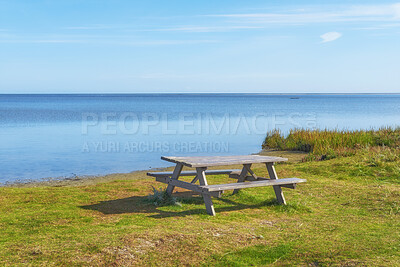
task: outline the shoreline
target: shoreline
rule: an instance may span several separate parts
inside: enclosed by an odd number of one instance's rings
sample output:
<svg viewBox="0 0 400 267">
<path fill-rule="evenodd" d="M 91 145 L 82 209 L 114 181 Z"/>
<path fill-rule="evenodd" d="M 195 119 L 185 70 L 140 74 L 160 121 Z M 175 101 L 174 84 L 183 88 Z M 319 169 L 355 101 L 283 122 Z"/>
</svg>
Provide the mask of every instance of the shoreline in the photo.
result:
<svg viewBox="0 0 400 267">
<path fill-rule="evenodd" d="M 0 188 L 5 187 L 41 187 L 48 186 L 52 187 L 73 186 L 80 186 L 91 185 L 105 182 L 109 182 L 117 180 L 135 180 L 140 179 L 139 176 L 146 176 L 146 173 L 151 170 L 166 170 L 169 168 L 156 168 L 148 170 L 140 170 L 134 171 L 127 173 L 112 173 L 101 175 L 85 175 L 72 177 L 62 178 L 64 177 L 54 178 L 51 177 L 47 178 L 40 178 L 36 180 L 18 181 L 12 182 L 8 182 L 0 184 Z"/>
<path fill-rule="evenodd" d="M 174 166 L 170 167 L 159 167 L 153 168 L 146 170 L 138 170 L 127 173 L 113 173 L 101 175 L 94 176 L 90 175 L 84 175 L 80 176 L 63 178 L 64 177 L 56 178 L 40 178 L 36 180 L 18 181 L 12 182 L 0 183 L 0 188 L 9 187 L 14 187 L 18 188 L 25 187 L 29 188 L 40 187 L 54 187 L 77 186 L 81 186 L 94 185 L 100 183 L 105 183 L 114 181 L 119 180 L 129 180 L 152 179 L 145 174 L 150 171 L 173 171 Z M 262 155 L 279 156 L 289 158 L 288 162 L 300 162 L 301 160 L 307 153 L 296 151 L 263 150 L 258 153 L 254 153 L 257 155 Z"/>
</svg>

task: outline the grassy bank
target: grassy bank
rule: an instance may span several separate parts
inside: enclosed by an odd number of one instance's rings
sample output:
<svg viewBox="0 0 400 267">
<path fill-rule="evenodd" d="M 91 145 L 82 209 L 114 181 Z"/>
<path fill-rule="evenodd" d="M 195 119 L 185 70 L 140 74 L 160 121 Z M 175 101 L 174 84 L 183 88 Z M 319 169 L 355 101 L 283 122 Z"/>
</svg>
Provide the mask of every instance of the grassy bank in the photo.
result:
<svg viewBox="0 0 400 267">
<path fill-rule="evenodd" d="M 346 156 L 353 155 L 363 149 L 376 148 L 390 148 L 386 151 L 393 151 L 393 155 L 398 154 L 398 150 L 400 146 L 400 128 L 392 128 L 388 127 L 377 130 L 357 130 L 353 131 L 339 130 L 311 130 L 299 129 L 291 130 L 289 134 L 285 136 L 278 130 L 274 130 L 268 133 L 263 144 L 263 148 L 294 151 L 302 151 L 310 153 L 306 159 L 328 159 L 340 156 Z"/>
<path fill-rule="evenodd" d="M 206 215 L 202 199 L 183 190 L 175 194 L 182 205 L 156 206 L 148 201 L 147 195 L 152 193 L 152 186 L 159 185 L 140 172 L 116 177 L 116 180 L 95 184 L 71 186 L 51 186 L 14 188 L 8 187 L 0 188 L 0 265 L 20 265 L 24 264 L 43 265 L 182 265 L 227 266 L 260 265 L 308 265 L 312 266 L 337 265 L 350 266 L 361 265 L 400 266 L 400 197 L 399 160 L 372 165 L 370 156 L 359 153 L 352 156 L 323 161 L 293 162 L 276 165 L 279 177 L 295 177 L 306 178 L 309 182 L 299 185 L 296 190 L 284 189 L 289 206 L 276 205 L 272 188 L 255 188 L 244 190 L 237 195 L 226 194 L 220 199 L 215 199 L 216 217 Z M 209 176 L 210 183 L 229 182 L 224 176 Z M 265 168 L 258 166 L 254 169 L 260 175 L 266 175 Z M 275 155 L 286 156 L 287 152 L 275 152 Z M 293 158 L 298 158 L 301 154 L 296 153 Z"/>
</svg>

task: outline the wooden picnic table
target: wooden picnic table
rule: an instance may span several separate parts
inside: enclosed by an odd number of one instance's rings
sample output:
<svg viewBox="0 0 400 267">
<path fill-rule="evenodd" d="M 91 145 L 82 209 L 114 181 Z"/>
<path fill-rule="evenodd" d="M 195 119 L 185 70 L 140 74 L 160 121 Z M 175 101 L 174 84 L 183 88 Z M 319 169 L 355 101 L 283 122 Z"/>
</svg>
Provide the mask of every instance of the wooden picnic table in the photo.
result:
<svg viewBox="0 0 400 267">
<path fill-rule="evenodd" d="M 291 178 L 278 179 L 273 163 L 287 161 L 287 158 L 255 155 L 242 155 L 240 156 L 213 156 L 191 157 L 161 157 L 161 159 L 177 164 L 173 172 L 150 172 L 146 174 L 155 177 L 157 181 L 168 184 L 166 191 L 170 196 L 176 186 L 200 193 L 203 197 L 206 207 L 207 213 L 214 216 L 215 212 L 211 197 L 220 197 L 225 190 L 232 190 L 236 193 L 241 189 L 246 188 L 266 186 L 273 186 L 278 203 L 285 205 L 286 203 L 281 187 L 295 189 L 297 183 L 307 182 L 305 179 Z M 238 179 L 236 183 L 209 185 L 206 178 L 207 174 L 211 175 L 228 174 L 230 178 Z M 259 177 L 252 171 L 251 166 L 256 163 L 263 163 L 266 167 L 270 178 Z M 242 169 L 207 170 L 208 167 L 221 166 L 227 165 L 243 165 Z M 193 180 L 189 182 L 178 180 L 182 176 L 194 176 Z M 195 171 L 182 171 L 184 166 L 195 168 Z M 195 183 L 199 180 L 199 184 Z"/>
</svg>

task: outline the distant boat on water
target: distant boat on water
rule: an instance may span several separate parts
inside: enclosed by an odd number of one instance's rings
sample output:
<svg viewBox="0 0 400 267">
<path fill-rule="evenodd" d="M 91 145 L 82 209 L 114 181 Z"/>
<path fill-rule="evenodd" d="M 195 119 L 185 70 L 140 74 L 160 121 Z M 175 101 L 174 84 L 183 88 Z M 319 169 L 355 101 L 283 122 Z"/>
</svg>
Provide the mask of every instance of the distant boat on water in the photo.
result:
<svg viewBox="0 0 400 267">
<path fill-rule="evenodd" d="M 290 99 L 299 99 L 299 97 L 290 97 Z"/>
</svg>

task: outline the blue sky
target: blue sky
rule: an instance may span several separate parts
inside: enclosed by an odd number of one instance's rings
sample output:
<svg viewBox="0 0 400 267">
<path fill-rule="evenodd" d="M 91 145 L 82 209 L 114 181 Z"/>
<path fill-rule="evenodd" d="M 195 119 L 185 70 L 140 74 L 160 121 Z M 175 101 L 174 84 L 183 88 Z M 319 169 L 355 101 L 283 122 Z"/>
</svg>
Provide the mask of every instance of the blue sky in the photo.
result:
<svg viewBox="0 0 400 267">
<path fill-rule="evenodd" d="M 190 92 L 319 93 L 400 93 L 400 2 L 382 1 L 228 1 L 193 1 L 63 0 L 0 0 L 0 93 L 93 93 Z"/>
</svg>

